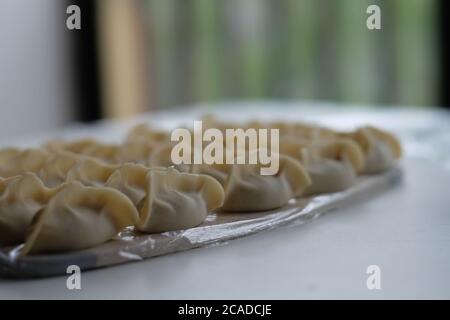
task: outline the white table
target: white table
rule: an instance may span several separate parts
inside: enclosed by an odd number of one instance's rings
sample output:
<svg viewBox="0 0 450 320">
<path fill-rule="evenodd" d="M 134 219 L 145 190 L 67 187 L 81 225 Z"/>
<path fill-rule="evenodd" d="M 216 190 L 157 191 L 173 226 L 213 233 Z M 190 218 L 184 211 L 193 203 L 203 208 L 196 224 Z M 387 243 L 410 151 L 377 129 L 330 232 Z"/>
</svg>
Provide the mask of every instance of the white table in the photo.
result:
<svg viewBox="0 0 450 320">
<path fill-rule="evenodd" d="M 152 299 L 239 298 L 248 299 L 347 298 L 450 298 L 450 113 L 433 110 L 408 109 L 380 110 L 350 108 L 336 109 L 332 105 L 296 103 L 265 102 L 227 105 L 220 109 L 224 117 L 239 113 L 241 117 L 253 114 L 275 117 L 298 117 L 344 128 L 365 123 L 379 125 L 394 131 L 402 137 L 407 153 L 402 164 L 405 174 L 403 183 L 386 193 L 344 209 L 336 210 L 304 225 L 273 230 L 230 242 L 224 245 L 202 248 L 133 263 L 82 273 L 82 290 L 66 290 L 66 277 L 20 280 L 0 279 L 0 299 L 13 298 L 148 298 Z M 109 140 L 119 140 L 126 128 L 140 120 L 133 119 L 125 122 L 104 122 L 93 127 L 77 125 L 57 133 L 46 133 L 29 138 L 18 139 L 13 143 L 21 145 L 33 145 L 51 136 L 77 137 L 89 134 Z M 198 115 L 199 108 L 146 116 L 163 126 L 169 126 L 180 120 L 186 121 Z M 381 269 L 381 290 L 368 290 L 366 286 L 366 267 L 377 264 Z"/>
</svg>

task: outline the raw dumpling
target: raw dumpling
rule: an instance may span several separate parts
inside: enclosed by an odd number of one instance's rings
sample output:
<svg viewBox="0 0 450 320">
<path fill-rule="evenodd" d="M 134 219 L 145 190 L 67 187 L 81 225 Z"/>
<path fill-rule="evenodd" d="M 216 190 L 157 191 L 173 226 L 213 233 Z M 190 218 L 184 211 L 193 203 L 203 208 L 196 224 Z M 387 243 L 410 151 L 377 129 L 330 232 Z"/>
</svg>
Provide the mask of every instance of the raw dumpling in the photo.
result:
<svg viewBox="0 0 450 320">
<path fill-rule="evenodd" d="M 49 200 L 60 188 L 49 189 L 45 187 L 41 180 L 33 173 L 26 173 L 22 175 L 0 180 L 0 246 L 18 244 L 24 242 L 27 228 L 32 219 L 38 211 L 46 205 Z"/>
<path fill-rule="evenodd" d="M 300 193 L 310 182 L 307 173 L 303 170 L 302 166 L 293 159 L 285 157 L 280 157 L 280 169 L 277 175 L 271 176 L 264 176 L 260 174 L 261 165 L 230 165 L 226 164 L 198 165 L 179 165 L 175 167 L 181 171 L 201 174 L 205 174 L 211 176 L 221 183 L 225 190 L 225 199 L 224 204 L 221 210 L 226 211 L 256 211 L 267 210 L 279 207 L 287 203 L 289 199 L 300 194 Z M 173 165 L 170 155 L 171 155 L 172 145 L 168 143 L 161 146 L 150 156 L 150 165 L 167 166 Z M 244 153 L 257 152 L 259 150 L 250 150 L 247 148 Z"/>
<path fill-rule="evenodd" d="M 148 161 L 149 167 L 175 167 L 178 171 L 185 172 L 189 172 L 190 164 L 174 164 L 171 157 L 172 149 L 175 144 L 174 142 L 169 142 L 167 143 L 163 143 L 158 146 L 151 154 Z M 192 151 L 191 160 L 191 164 L 192 162 L 193 152 Z"/>
<path fill-rule="evenodd" d="M 117 163 L 117 155 L 120 149 L 120 146 L 118 145 L 113 144 L 109 144 L 97 142 L 98 143 L 92 144 L 84 150 L 83 150 L 82 154 L 85 155 L 97 158 L 109 163 Z"/>
<path fill-rule="evenodd" d="M 396 162 L 402 155 L 402 150 L 400 142 L 391 134 L 387 132 L 373 127 L 368 126 L 359 129 L 354 132 L 345 134 L 344 135 L 354 139 L 361 147 L 365 156 L 365 164 L 363 170 L 364 173 L 376 173 L 384 171 L 394 166 Z"/>
<path fill-rule="evenodd" d="M 111 163 L 117 163 L 117 155 L 120 149 L 120 145 L 103 143 L 93 139 L 87 138 L 68 142 L 57 140 L 51 141 L 45 144 L 44 143 L 44 148 L 51 152 L 64 151 L 68 151 L 73 153 L 96 158 L 100 159 L 103 161 Z"/>
<path fill-rule="evenodd" d="M 209 212 L 221 206 L 224 200 L 224 192 L 222 186 L 213 178 L 205 175 L 201 175 L 186 173 L 181 173 L 172 167 L 167 169 L 151 169 L 148 173 L 146 178 L 147 188 L 146 196 L 140 205 L 140 222 L 137 227 L 140 231 L 152 233 L 184 229 L 194 227 L 202 223 Z"/>
<path fill-rule="evenodd" d="M 300 161 L 304 166 L 311 178 L 311 183 L 304 192 L 305 195 L 334 192 L 345 190 L 356 183 L 357 173 L 361 171 L 364 165 L 364 159 L 363 154 L 360 148 L 356 143 L 349 139 L 340 139 L 332 141 L 325 141 L 315 143 L 307 142 L 299 142 L 291 140 L 285 140 L 280 143 L 280 152 L 291 156 Z"/>
<path fill-rule="evenodd" d="M 170 142 L 166 143 L 163 143 L 158 146 L 151 154 L 149 158 L 149 166 L 154 167 L 154 166 L 163 167 L 169 167 L 174 165 L 172 161 L 171 156 L 172 149 L 174 144 Z"/>
<path fill-rule="evenodd" d="M 78 154 L 82 154 L 84 151 L 92 146 L 97 144 L 97 140 L 87 138 L 77 140 L 68 142 L 63 140 L 52 140 L 47 142 L 43 144 L 43 148 L 49 151 L 49 152 L 68 151 Z"/>
<path fill-rule="evenodd" d="M 279 129 L 279 134 L 282 139 L 287 138 L 299 138 L 305 140 L 314 140 L 333 139 L 336 135 L 336 131 L 316 125 L 312 124 L 300 123 L 281 121 L 275 121 L 266 123 L 258 121 L 251 121 L 246 124 L 246 128 L 265 129 Z"/>
<path fill-rule="evenodd" d="M 210 175 L 214 177 L 223 185 L 225 192 L 225 197 L 224 204 L 219 210 L 233 212 L 239 211 L 243 212 L 268 210 L 277 208 L 287 204 L 290 199 L 299 196 L 303 191 L 311 182 L 307 173 L 299 162 L 289 156 L 279 155 L 279 169 L 277 174 L 273 175 L 261 175 L 260 170 L 262 166 L 259 164 L 210 165 L 192 165 L 192 172 L 196 172 Z"/>
<path fill-rule="evenodd" d="M 38 149 L 28 149 L 21 151 L 17 149 L 4 149 L 0 151 L 0 176 L 5 178 L 10 177 L 21 174 L 27 172 L 32 172 L 37 173 L 43 165 L 44 166 L 50 156 L 50 154 L 44 150 Z"/>
<path fill-rule="evenodd" d="M 355 172 L 359 173 L 363 170 L 365 161 L 364 155 L 360 146 L 356 143 L 350 139 L 341 138 L 335 140 L 325 141 L 319 144 L 318 145 L 318 153 L 323 157 L 336 160 L 350 163 Z"/>
<path fill-rule="evenodd" d="M 82 157 L 73 153 L 69 152 L 63 152 L 59 151 L 48 159 L 44 166 L 39 170 L 39 176 L 42 180 L 46 186 L 52 187 L 57 186 L 65 182 L 69 170 L 82 161 L 83 159 Z"/>
<path fill-rule="evenodd" d="M 84 159 L 70 169 L 67 174 L 66 181 L 79 181 L 87 186 L 104 186 L 104 185 L 115 170 L 120 166 L 116 165 L 107 164 L 99 160 L 95 159 Z"/>
<path fill-rule="evenodd" d="M 115 189 L 103 187 L 87 187 L 78 182 L 72 182 L 67 184 L 51 198 L 47 205 L 36 214 L 31 223 L 22 254 L 29 254 L 66 251 L 88 248 L 101 244 L 109 240 L 126 227 L 136 224 L 138 220 L 138 213 L 132 202 L 123 194 Z"/>
<path fill-rule="evenodd" d="M 310 183 L 310 178 L 300 163 L 286 156 L 279 156 L 279 170 L 277 174 L 272 176 L 260 174 L 261 165 L 241 165 L 237 164 L 231 166 L 231 171 L 225 185 L 225 201 L 221 211 L 260 211 L 274 209 L 286 205 L 290 199 L 299 196 Z"/>
<path fill-rule="evenodd" d="M 119 168 L 114 171 L 109 177 L 105 184 L 105 186 L 114 188 L 120 191 L 130 198 L 133 203 L 137 206 L 146 196 L 146 177 L 149 170 L 147 167 L 137 164 L 133 164 L 129 163 L 123 165 Z"/>
<path fill-rule="evenodd" d="M 3 165 L 8 163 L 13 159 L 22 153 L 22 150 L 15 148 L 2 148 L 4 149 L 0 149 L 0 166 L 4 166 Z"/>
</svg>

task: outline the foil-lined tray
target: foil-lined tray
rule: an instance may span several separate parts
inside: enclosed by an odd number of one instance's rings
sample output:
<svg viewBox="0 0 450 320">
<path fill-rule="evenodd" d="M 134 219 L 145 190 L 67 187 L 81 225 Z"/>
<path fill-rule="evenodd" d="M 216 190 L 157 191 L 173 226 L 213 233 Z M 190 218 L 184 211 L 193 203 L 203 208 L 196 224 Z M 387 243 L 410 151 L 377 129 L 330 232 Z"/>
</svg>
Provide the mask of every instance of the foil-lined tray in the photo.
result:
<svg viewBox="0 0 450 320">
<path fill-rule="evenodd" d="M 152 234 L 140 234 L 132 228 L 125 229 L 111 241 L 92 248 L 65 253 L 24 256 L 20 256 L 21 246 L 5 248 L 0 248 L 0 276 L 7 277 L 44 277 L 65 274 L 68 266 L 73 265 L 79 266 L 82 270 L 86 270 L 132 262 L 204 246 L 221 243 L 241 237 L 291 224 L 303 224 L 331 210 L 346 206 L 389 189 L 395 185 L 401 180 L 402 172 L 400 168 L 395 168 L 382 174 L 363 176 L 359 177 L 357 183 L 352 187 L 344 191 L 304 198 L 292 199 L 287 206 L 275 210 L 253 213 L 211 213 L 203 224 L 197 227 L 184 230 Z"/>
</svg>

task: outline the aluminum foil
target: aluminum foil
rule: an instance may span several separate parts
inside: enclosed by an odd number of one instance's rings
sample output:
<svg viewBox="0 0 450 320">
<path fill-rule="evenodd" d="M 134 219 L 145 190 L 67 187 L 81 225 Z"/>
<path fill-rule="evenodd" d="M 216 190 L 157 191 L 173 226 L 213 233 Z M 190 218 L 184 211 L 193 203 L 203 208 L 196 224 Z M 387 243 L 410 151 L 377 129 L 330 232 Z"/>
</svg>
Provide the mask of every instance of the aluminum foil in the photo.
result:
<svg viewBox="0 0 450 320">
<path fill-rule="evenodd" d="M 233 239 L 284 226 L 299 226 L 319 217 L 330 210 L 354 203 L 360 199 L 371 196 L 388 189 L 399 182 L 402 175 L 399 167 L 380 175 L 360 177 L 356 185 L 344 191 L 304 198 L 292 199 L 285 207 L 275 210 L 253 213 L 211 213 L 202 225 L 191 229 L 153 234 L 142 234 L 130 227 L 124 230 L 110 241 L 94 248 L 66 253 L 24 256 L 20 256 L 20 250 L 23 245 L 0 249 L 0 275 L 4 276 L 27 277 L 43 277 L 61 274 L 65 274 L 68 266 L 77 265 L 83 270 L 92 269 L 130 262 L 205 246 L 218 245 Z"/>
</svg>

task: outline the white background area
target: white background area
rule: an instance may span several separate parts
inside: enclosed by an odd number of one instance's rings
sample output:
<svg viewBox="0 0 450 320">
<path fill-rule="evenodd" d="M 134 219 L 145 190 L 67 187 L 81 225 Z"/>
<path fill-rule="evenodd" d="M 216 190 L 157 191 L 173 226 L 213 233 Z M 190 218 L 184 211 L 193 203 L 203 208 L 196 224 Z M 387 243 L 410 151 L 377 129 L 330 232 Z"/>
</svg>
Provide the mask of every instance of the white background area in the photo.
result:
<svg viewBox="0 0 450 320">
<path fill-rule="evenodd" d="M 73 117 L 72 113 L 73 93 L 69 63 L 70 56 L 67 33 L 65 22 L 66 16 L 65 1 L 45 0 L 0 0 L 0 139 L 5 140 L 17 135 L 22 135 L 33 132 L 41 132 L 61 127 Z"/>
</svg>

